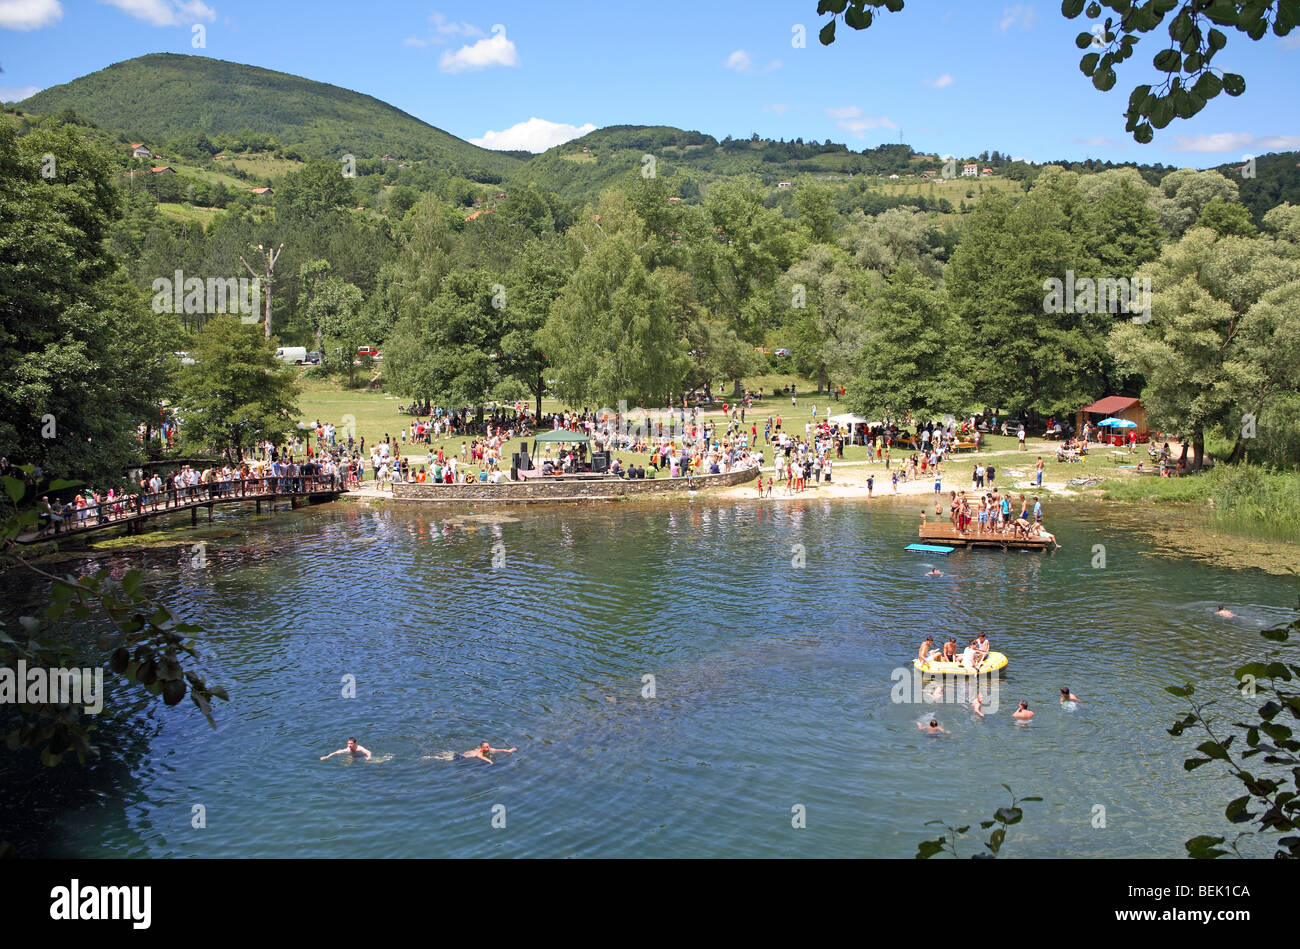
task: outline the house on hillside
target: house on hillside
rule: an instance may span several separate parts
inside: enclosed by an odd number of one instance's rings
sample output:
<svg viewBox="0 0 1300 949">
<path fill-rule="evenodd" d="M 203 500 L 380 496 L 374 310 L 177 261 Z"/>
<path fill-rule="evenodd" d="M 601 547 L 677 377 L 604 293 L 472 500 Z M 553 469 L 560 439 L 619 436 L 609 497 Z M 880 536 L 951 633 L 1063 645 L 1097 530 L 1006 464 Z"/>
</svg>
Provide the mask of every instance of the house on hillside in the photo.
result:
<svg viewBox="0 0 1300 949">
<path fill-rule="evenodd" d="M 272 196 L 274 192 L 272 188 L 268 187 L 261 187 L 257 188 L 251 189 L 251 193 L 256 196 Z"/>
<path fill-rule="evenodd" d="M 667 201 L 674 202 L 680 202 L 684 199 L 678 196 L 670 196 Z"/>
<path fill-rule="evenodd" d="M 788 181 L 782 181 L 777 184 L 778 189 L 787 189 L 792 187 L 792 182 Z"/>
<path fill-rule="evenodd" d="M 986 168 L 988 167 L 982 169 L 981 174 L 982 177 L 989 177 L 993 176 L 994 172 L 992 168 Z"/>
<path fill-rule="evenodd" d="M 972 163 L 968 163 L 963 165 L 962 177 L 972 177 L 977 176 L 979 172 L 979 168 L 978 164 Z"/>
<path fill-rule="evenodd" d="M 889 175 L 889 180 L 900 180 L 900 176 L 897 173 Z"/>
<path fill-rule="evenodd" d="M 142 159 L 149 159 L 153 158 L 153 154 L 149 148 L 142 144 L 138 143 L 128 146 L 131 151 L 133 158 Z"/>
<path fill-rule="evenodd" d="M 936 177 L 936 172 L 932 170 L 922 171 L 922 178 L 928 179 L 932 179 Z"/>
<path fill-rule="evenodd" d="M 175 170 L 168 166 L 154 166 L 149 169 L 150 174 L 176 174 Z"/>
<path fill-rule="evenodd" d="M 474 211 L 463 219 L 467 222 L 475 220 L 479 218 L 483 215 L 493 213 L 495 209 L 491 208 L 487 208 Z"/>
</svg>

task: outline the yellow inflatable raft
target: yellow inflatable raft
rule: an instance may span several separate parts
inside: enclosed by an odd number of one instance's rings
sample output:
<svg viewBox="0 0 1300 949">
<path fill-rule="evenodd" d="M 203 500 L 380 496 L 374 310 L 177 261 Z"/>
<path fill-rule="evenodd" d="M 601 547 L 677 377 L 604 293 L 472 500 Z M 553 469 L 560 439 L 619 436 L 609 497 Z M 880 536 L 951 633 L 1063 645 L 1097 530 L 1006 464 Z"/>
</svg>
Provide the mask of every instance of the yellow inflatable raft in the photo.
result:
<svg viewBox="0 0 1300 949">
<path fill-rule="evenodd" d="M 918 658 L 913 660 L 914 668 L 925 674 L 936 675 L 973 675 L 977 673 L 982 674 L 1002 669 L 1008 664 L 1008 660 L 1004 653 L 992 651 L 988 655 L 977 671 L 968 666 L 957 662 L 938 661 L 924 662 Z"/>
</svg>

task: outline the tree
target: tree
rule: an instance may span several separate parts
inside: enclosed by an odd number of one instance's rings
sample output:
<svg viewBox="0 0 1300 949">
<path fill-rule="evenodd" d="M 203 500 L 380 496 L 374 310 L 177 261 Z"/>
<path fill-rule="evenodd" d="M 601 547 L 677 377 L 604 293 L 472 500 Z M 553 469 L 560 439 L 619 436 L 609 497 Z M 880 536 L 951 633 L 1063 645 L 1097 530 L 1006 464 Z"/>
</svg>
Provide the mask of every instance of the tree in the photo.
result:
<svg viewBox="0 0 1300 949">
<path fill-rule="evenodd" d="M 540 417 L 542 399 L 546 391 L 545 378 L 548 361 L 538 342 L 538 335 L 547 320 L 551 307 L 564 288 L 569 273 L 559 245 L 554 241 L 537 240 L 529 243 L 506 276 L 504 305 L 500 311 L 504 324 L 501 343 L 503 372 L 523 385 L 534 396 L 536 413 Z"/>
<path fill-rule="evenodd" d="M 324 346 L 323 353 L 327 365 L 346 372 L 349 388 L 355 384 L 355 373 L 358 348 L 372 344 L 374 334 L 372 329 L 373 317 L 363 306 L 363 293 L 358 287 L 334 277 L 325 277 L 319 283 L 306 309 L 306 315 L 310 323 L 318 328 L 318 348 Z"/>
<path fill-rule="evenodd" d="M 1205 432 L 1220 426 L 1240 432 L 1242 415 L 1262 416 L 1278 394 L 1297 389 L 1300 327 L 1294 317 L 1300 281 L 1300 261 L 1269 238 L 1220 237 L 1208 228 L 1194 228 L 1175 244 L 1167 245 L 1159 259 L 1141 270 L 1152 283 L 1151 320 L 1144 324 L 1117 322 L 1109 343 L 1120 368 L 1143 376 L 1142 398 L 1150 420 L 1159 427 L 1180 432 L 1193 451 L 1192 469 L 1203 465 Z"/>
<path fill-rule="evenodd" d="M 633 404 L 664 399 L 683 379 L 689 367 L 682 338 L 677 334 L 673 281 L 664 270 L 649 272 L 637 252 L 643 241 L 643 228 L 633 215 L 618 231 L 593 235 L 588 231 L 578 236 L 591 241 L 566 285 L 554 304 L 537 340 L 557 375 L 556 394 L 571 405 L 596 403 L 612 407 L 623 397 Z"/>
<path fill-rule="evenodd" d="M 1068 178 L 1043 174 L 1031 192 L 1018 199 L 1001 193 L 989 196 L 976 208 L 948 267 L 945 280 L 953 308 L 966 328 L 965 337 L 989 358 L 975 359 L 971 368 L 978 402 L 1047 415 L 1075 409 L 1096 397 L 1096 390 L 1104 387 L 1110 362 L 1105 339 L 1115 316 L 1097 307 L 1089 312 L 1067 312 L 1065 308 L 1048 306 L 1047 280 L 1063 280 L 1071 274 L 1096 274 L 1099 268 L 1083 246 L 1084 206 Z M 961 339 L 951 342 L 955 348 L 964 344 Z"/>
<path fill-rule="evenodd" d="M 1177 239 L 1193 226 L 1206 206 L 1216 199 L 1235 203 L 1238 199 L 1238 187 L 1236 183 L 1214 170 L 1178 169 L 1165 176 L 1160 183 L 1161 197 L 1157 199 L 1157 208 L 1162 226 L 1171 238 Z"/>
<path fill-rule="evenodd" d="M 493 303 L 495 281 L 487 274 L 456 271 L 444 278 L 440 291 L 429 301 L 409 297 L 403 304 L 403 315 L 389 339 L 384 357 L 394 390 L 421 401 L 455 407 L 471 405 L 480 406 L 500 380 L 500 362 L 502 323 Z"/>
<path fill-rule="evenodd" d="M 131 286 L 107 250 L 108 228 L 121 212 L 109 158 L 73 126 L 37 131 L 19 140 L 9 125 L 0 123 L 0 371 L 6 381 L 0 396 L 0 443 L 11 460 L 39 465 L 46 473 L 118 483 L 127 464 L 140 458 L 134 424 L 157 417 L 157 400 L 166 394 L 172 369 L 170 327 L 165 318 L 150 311 L 146 295 Z"/>
<path fill-rule="evenodd" d="M 1215 198 L 1204 207 L 1196 223 L 1200 227 L 1208 227 L 1221 237 L 1231 236 L 1250 237 L 1257 236 L 1258 232 L 1251 220 L 1249 213 L 1244 206 L 1226 201 L 1220 198 Z"/>
<path fill-rule="evenodd" d="M 273 347 L 252 328 L 231 317 L 220 316 L 211 319 L 190 350 L 196 364 L 183 368 L 177 410 L 185 440 L 196 447 L 219 450 L 236 463 L 242 458 L 243 450 L 265 440 L 278 444 L 296 423 L 298 386 L 292 369 L 276 360 Z"/>
<path fill-rule="evenodd" d="M 1129 58 L 1142 35 L 1156 30 L 1172 12 L 1167 29 L 1171 44 L 1154 55 L 1153 67 L 1166 78 L 1158 86 L 1138 85 L 1131 92 L 1126 113 L 1126 128 L 1138 143 L 1150 143 L 1156 129 L 1163 129 L 1175 118 L 1191 118 L 1222 91 L 1235 98 L 1246 90 L 1243 76 L 1213 68 L 1212 58 L 1227 45 L 1227 35 L 1216 27 L 1231 27 L 1257 41 L 1270 31 L 1278 37 L 1288 36 L 1300 21 L 1300 10 L 1294 0 L 1106 0 L 1062 0 L 1061 11 L 1068 20 L 1084 14 L 1093 22 L 1101 18 L 1104 6 L 1120 16 L 1108 18 L 1091 32 L 1079 32 L 1074 45 L 1086 51 L 1078 66 L 1100 92 L 1110 91 L 1117 81 L 1115 67 Z M 855 30 L 868 29 L 882 6 L 891 13 L 903 10 L 905 0 L 818 0 L 817 14 L 832 14 L 818 34 L 823 45 L 834 43 L 838 19 Z"/>
<path fill-rule="evenodd" d="M 861 281 L 849 263 L 848 254 L 829 244 L 813 244 L 788 271 L 784 281 L 794 308 L 806 308 L 818 342 L 815 355 L 819 392 L 828 387 L 827 369 L 839 377 L 848 372 L 861 338 L 864 314 Z"/>
<path fill-rule="evenodd" d="M 856 363 L 859 373 L 848 386 L 847 403 L 852 410 L 872 418 L 901 418 L 907 410 L 922 419 L 963 411 L 974 397 L 965 349 L 952 343 L 969 335 L 951 313 L 945 294 L 908 266 L 900 267 L 870 307 L 867 325 Z"/>
<path fill-rule="evenodd" d="M 277 217 L 285 228 L 296 228 L 305 223 L 319 223 L 337 218 L 341 209 L 354 206 L 352 179 L 344 177 L 342 165 L 337 161 L 319 160 L 308 163 L 304 168 L 284 176 L 274 194 Z"/>
</svg>

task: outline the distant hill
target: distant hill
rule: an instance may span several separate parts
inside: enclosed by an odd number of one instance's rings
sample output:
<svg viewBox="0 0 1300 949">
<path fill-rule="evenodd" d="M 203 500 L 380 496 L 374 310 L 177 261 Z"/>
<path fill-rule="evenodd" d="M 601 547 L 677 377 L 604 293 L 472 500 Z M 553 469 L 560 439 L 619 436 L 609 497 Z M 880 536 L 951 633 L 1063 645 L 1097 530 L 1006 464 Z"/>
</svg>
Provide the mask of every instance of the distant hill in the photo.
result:
<svg viewBox="0 0 1300 949">
<path fill-rule="evenodd" d="M 249 132 L 272 136 L 282 148 L 298 151 L 306 158 L 335 157 L 348 153 L 361 157 L 377 157 L 389 152 L 400 158 L 432 161 L 451 173 L 478 180 L 498 181 L 522 163 L 518 155 L 479 148 L 375 98 L 332 85 L 262 68 L 198 56 L 158 53 L 135 58 L 38 93 L 21 103 L 25 112 L 51 114 L 71 109 L 100 126 L 158 146 L 171 141 Z"/>
<path fill-rule="evenodd" d="M 851 174 L 887 174 L 914 170 L 920 156 L 905 145 L 886 145 L 856 153 L 839 144 L 796 141 L 780 142 L 763 139 L 718 139 L 704 133 L 671 127 L 622 125 L 602 128 L 542 153 L 514 171 L 509 180 L 513 183 L 547 189 L 572 199 L 593 196 L 630 172 L 641 170 L 645 154 L 654 156 L 657 176 L 679 175 L 694 182 L 735 175 L 750 175 L 773 181 L 805 174 L 843 176 Z"/>
</svg>

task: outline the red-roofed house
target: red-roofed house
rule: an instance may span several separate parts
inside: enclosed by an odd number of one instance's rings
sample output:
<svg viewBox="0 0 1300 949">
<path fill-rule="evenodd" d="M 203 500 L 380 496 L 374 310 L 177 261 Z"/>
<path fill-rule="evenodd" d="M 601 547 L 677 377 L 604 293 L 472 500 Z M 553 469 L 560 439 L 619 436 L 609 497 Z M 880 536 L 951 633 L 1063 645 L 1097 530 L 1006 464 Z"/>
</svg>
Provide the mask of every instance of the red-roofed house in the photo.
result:
<svg viewBox="0 0 1300 949">
<path fill-rule="evenodd" d="M 1097 422 L 1113 417 L 1134 421 L 1140 442 L 1147 440 L 1148 429 L 1145 411 L 1137 397 L 1110 396 L 1099 400 L 1078 410 L 1076 417 L 1076 430 L 1081 432 L 1084 422 L 1090 422 L 1095 430 Z M 1125 435 L 1133 429 L 1114 429 L 1113 433 Z M 1107 434 L 1107 430 L 1101 430 Z"/>
<path fill-rule="evenodd" d="M 153 174 L 168 173 L 173 174 L 177 173 L 170 166 L 155 166 L 150 168 L 150 173 Z"/>
<path fill-rule="evenodd" d="M 129 146 L 132 152 L 132 157 L 136 158 L 147 159 L 153 157 L 152 151 L 143 144 L 137 143 Z"/>
</svg>

